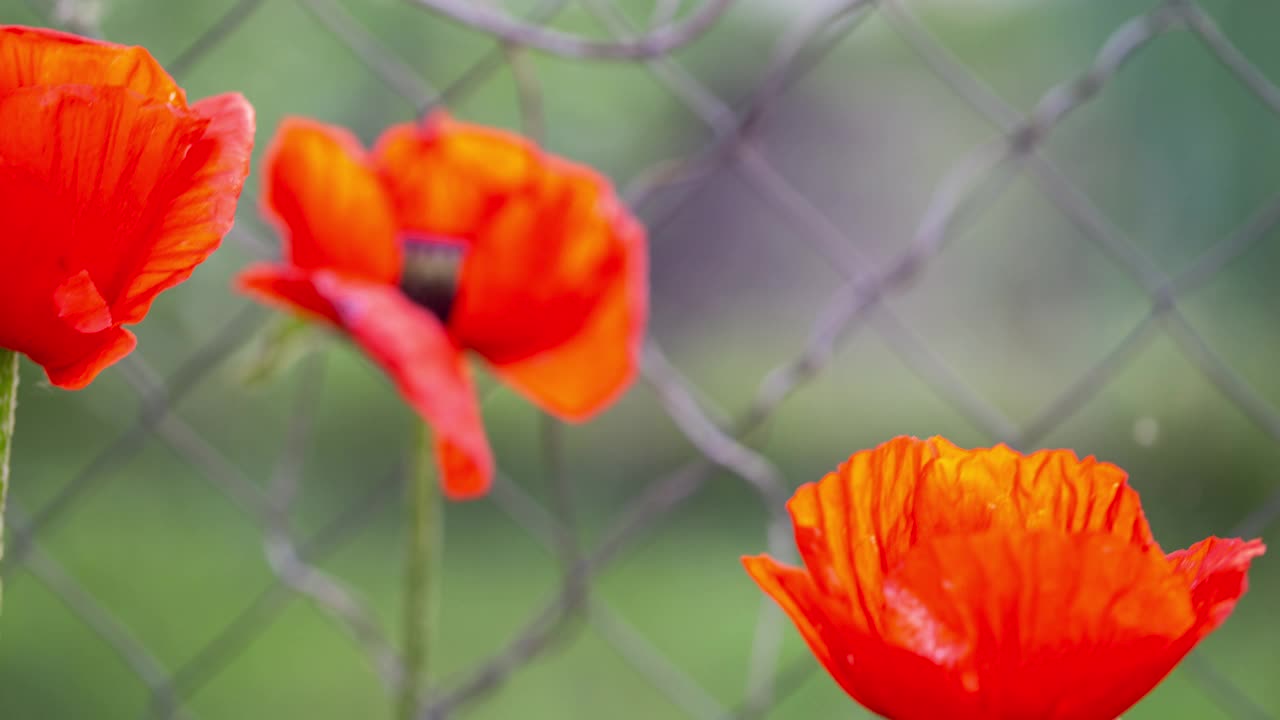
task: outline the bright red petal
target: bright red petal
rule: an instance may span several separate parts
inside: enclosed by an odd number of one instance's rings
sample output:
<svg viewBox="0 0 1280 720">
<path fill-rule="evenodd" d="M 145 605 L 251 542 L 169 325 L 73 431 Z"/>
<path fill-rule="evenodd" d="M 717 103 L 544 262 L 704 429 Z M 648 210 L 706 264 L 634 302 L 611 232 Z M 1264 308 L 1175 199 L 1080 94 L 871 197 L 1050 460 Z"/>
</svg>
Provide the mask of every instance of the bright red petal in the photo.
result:
<svg viewBox="0 0 1280 720">
<path fill-rule="evenodd" d="M 492 480 L 493 462 L 470 375 L 463 357 L 434 315 L 412 303 L 394 287 L 347 278 L 327 270 L 304 271 L 290 266 L 260 266 L 244 272 L 238 280 L 241 288 L 270 303 L 291 307 L 314 317 L 325 319 L 343 329 L 390 377 L 406 401 L 429 423 L 437 437 L 438 458 L 446 495 L 454 499 L 468 499 L 484 495 Z"/>
<path fill-rule="evenodd" d="M 253 107 L 239 94 L 227 94 L 199 101 L 192 106 L 193 112 L 209 122 L 204 135 L 191 147 L 170 183 L 174 196 L 163 213 L 157 235 L 140 255 L 132 276 L 112 308 L 117 323 L 135 323 L 143 319 L 157 295 L 185 280 L 219 245 L 234 223 L 237 204 L 248 173 L 255 132 Z"/>
<path fill-rule="evenodd" d="M 128 47 L 81 37 L 57 31 L 17 26 L 0 26 L 0 94 L 24 87 L 67 85 L 108 86 L 127 88 L 159 103 L 186 107 L 185 93 L 144 48 Z"/>
<path fill-rule="evenodd" d="M 947 691 L 947 673 L 926 659 L 904 649 L 890 646 L 877 636 L 860 630 L 850 617 L 850 608 L 846 598 L 824 593 L 814 582 L 809 572 L 779 564 L 767 556 L 742 558 L 747 571 L 766 594 L 773 598 L 792 620 L 818 660 L 845 692 L 872 711 L 899 720 L 934 720 L 940 707 L 963 707 L 963 697 L 944 698 L 941 694 Z M 962 716 L 948 714 L 948 718 L 966 719 Z M 917 691 L 921 687 L 930 688 L 928 692 Z"/>
<path fill-rule="evenodd" d="M 290 262 L 301 268 L 327 269 L 375 283 L 394 284 L 399 280 L 402 259 L 397 237 L 399 231 L 389 199 L 355 136 L 343 129 L 300 118 L 285 119 L 267 152 L 265 162 L 266 185 L 264 200 L 265 211 L 288 241 Z"/>
<path fill-rule="evenodd" d="M 113 323 L 112 311 L 87 271 L 84 270 L 67 278 L 54 291 L 54 303 L 58 313 L 58 317 L 78 332 L 85 334 L 92 334 L 109 328 Z"/>
<path fill-rule="evenodd" d="M 117 331 L 119 323 L 139 317 L 114 310 L 154 249 L 166 213 L 176 193 L 172 180 L 193 147 L 205 134 L 210 122 L 192 111 L 158 104 L 128 89 L 65 86 L 57 88 L 22 88 L 0 96 L 0 214 L 6 227 L 0 237 L 0 306 L 7 308 L 0 322 L 0 345 L 21 351 L 46 368 L 56 385 L 80 385 L 121 356 L 133 341 Z M 113 309 L 108 313 L 98 306 L 99 300 Z"/>
<path fill-rule="evenodd" d="M 76 390 L 84 388 L 92 382 L 102 370 L 114 364 L 129 354 L 136 347 L 136 338 L 132 332 L 118 326 L 90 335 L 82 335 L 79 350 L 66 365 L 45 364 L 44 369 L 51 383 L 66 390 Z"/>
<path fill-rule="evenodd" d="M 1169 651 L 1196 620 L 1185 582 L 1154 547 L 1143 549 L 1107 532 L 1070 535 L 1058 532 L 1012 533 L 993 531 L 974 535 L 954 535 L 923 541 L 885 581 L 886 640 L 948 670 L 949 682 L 939 687 L 901 685 L 917 695 L 937 691 L 950 703 L 965 697 L 961 706 L 947 705 L 949 717 L 1112 720 L 1147 693 L 1178 661 Z"/>
<path fill-rule="evenodd" d="M 1265 553 L 1265 547 L 1260 540 L 1223 539 L 1211 537 L 1186 549 L 1170 553 L 1168 559 L 1188 584 L 1197 619 L 1191 640 L 1193 644 L 1222 624 L 1234 609 L 1237 602 L 1247 589 L 1247 572 L 1253 559 Z"/>
</svg>

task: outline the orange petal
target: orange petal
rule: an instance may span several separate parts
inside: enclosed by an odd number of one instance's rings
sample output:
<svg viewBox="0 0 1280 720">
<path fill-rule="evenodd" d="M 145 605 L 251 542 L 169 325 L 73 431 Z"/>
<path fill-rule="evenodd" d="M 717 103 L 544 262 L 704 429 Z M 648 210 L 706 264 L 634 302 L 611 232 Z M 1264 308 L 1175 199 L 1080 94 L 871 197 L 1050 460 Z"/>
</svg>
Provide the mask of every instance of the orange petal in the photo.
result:
<svg viewBox="0 0 1280 720">
<path fill-rule="evenodd" d="M 1105 531 L 1140 544 L 1155 544 L 1136 492 L 1127 484 L 1125 471 L 1109 463 L 1100 463 L 1090 456 L 1080 460 L 1071 450 L 1045 450 L 1024 456 L 1002 445 L 992 448 L 957 452 L 932 462 L 922 474 L 914 500 L 914 519 L 919 535 L 926 536 L 1000 528 L 1027 530 L 1050 529 L 1073 532 Z"/>
<path fill-rule="evenodd" d="M 524 359 L 495 365 L 496 373 L 524 395 L 547 411 L 567 420 L 583 421 L 607 405 L 629 385 L 637 372 L 648 312 L 647 256 L 643 228 L 629 218 L 619 218 L 616 225 L 623 256 L 622 265 L 580 329 L 560 344 Z"/>
<path fill-rule="evenodd" d="M 421 125 L 405 124 L 390 127 L 381 137 L 375 150 L 376 161 L 383 175 L 402 227 L 425 234 L 472 240 L 500 205 L 513 196 L 535 187 L 542 172 L 542 155 L 533 144 L 514 134 L 495 129 L 453 121 L 444 113 L 436 112 Z"/>
<path fill-rule="evenodd" d="M 253 107 L 239 94 L 226 94 L 199 101 L 192 106 L 193 112 L 209 122 L 204 135 L 192 145 L 169 185 L 174 195 L 163 212 L 158 233 L 141 257 L 113 310 L 119 323 L 141 322 L 157 295 L 185 280 L 219 245 L 234 223 L 238 200 L 249 171 L 250 155 L 253 149 L 255 125 Z"/>
<path fill-rule="evenodd" d="M 402 261 L 397 239 L 398 229 L 388 197 L 358 141 L 347 130 L 300 118 L 285 119 L 266 153 L 264 211 L 288 240 L 290 262 L 302 268 L 328 269 L 376 283 L 393 284 L 398 281 Z"/>
<path fill-rule="evenodd" d="M 827 636 L 834 638 L 836 627 L 823 605 L 823 594 L 806 571 L 780 564 L 768 555 L 742 557 L 742 561 L 748 573 L 764 592 L 776 601 L 791 619 L 817 659 L 838 682 L 844 683 L 844 666 L 835 662 L 836 655 L 828 645 Z"/>
<path fill-rule="evenodd" d="M 560 346 L 577 336 L 617 284 L 630 282 L 628 262 L 639 237 L 633 222 L 612 195 L 608 182 L 588 170 L 547 160 L 545 174 L 537 190 L 509 197 L 476 236 L 463 264 L 458 297 L 449 319 L 450 331 L 464 345 L 477 351 L 497 366 L 517 362 Z M 627 289 L 633 297 L 643 290 Z"/>
<path fill-rule="evenodd" d="M 83 271 L 81 290 L 91 286 L 111 310 L 111 323 L 126 321 L 113 307 L 155 246 L 157 230 L 174 193 L 170 180 L 194 144 L 203 136 L 209 123 L 191 111 L 158 104 L 126 88 L 64 86 L 56 88 L 22 88 L 0 95 L 0 217 L 5 217 L 5 232 L 0 235 L 0 255 L 9 260 L 0 266 L 0 306 L 7 308 L 0 326 L 0 344 L 23 352 L 47 368 L 77 368 L 74 377 L 91 376 L 119 357 L 128 342 L 118 333 L 92 340 L 79 330 L 101 329 L 105 315 L 81 316 L 69 324 L 65 312 L 85 310 L 68 305 L 75 295 L 64 281 Z"/>
<path fill-rule="evenodd" d="M 885 581 L 886 639 L 949 670 L 949 687 L 936 688 L 949 704 L 964 696 L 959 715 L 990 718 L 1057 718 L 1112 720 L 1152 689 L 1180 658 L 1170 653 L 1178 639 L 1196 620 L 1185 582 L 1155 548 L 1137 546 L 1106 532 L 1074 535 L 1051 531 L 1024 533 L 992 531 L 973 535 L 954 535 L 926 540 L 913 549 Z"/>
<path fill-rule="evenodd" d="M 884 574 L 897 563 L 913 543 L 912 504 L 916 482 L 923 467 L 941 453 L 961 452 L 942 439 L 923 440 L 901 436 L 872 450 L 856 453 L 834 473 L 830 473 L 818 482 L 801 486 L 787 505 L 793 520 L 797 544 L 806 565 L 825 594 L 849 597 L 855 627 L 869 631 L 879 630 L 882 601 L 881 586 Z"/>
<path fill-rule="evenodd" d="M 0 94 L 24 87 L 65 85 L 106 86 L 127 88 L 159 103 L 185 107 L 186 99 L 183 91 L 144 48 L 118 45 L 51 30 L 16 26 L 0 26 Z"/>
<path fill-rule="evenodd" d="M 482 354 L 517 388 L 546 409 L 568 419 L 584 419 L 612 399 L 634 375 L 640 337 L 647 312 L 646 263 L 643 230 L 623 208 L 605 179 L 586 168 L 543 154 L 529 141 L 504 131 L 456 122 L 438 113 L 421 126 L 399 125 L 383 135 L 375 154 L 402 226 L 409 232 L 458 240 L 469 246 L 448 325 L 457 342 Z"/>
<path fill-rule="evenodd" d="M 312 316 L 322 318 L 340 327 L 387 373 L 406 402 L 430 424 L 435 435 L 445 494 L 454 500 L 483 496 L 492 481 L 493 463 L 469 371 L 462 356 L 434 315 L 412 303 L 394 287 L 344 277 L 327 270 L 304 271 L 290 266 L 260 266 L 244 272 L 238 280 L 241 288 L 274 304 L 292 307 Z"/>
<path fill-rule="evenodd" d="M 1247 589 L 1247 572 L 1253 559 L 1265 553 L 1265 547 L 1260 540 L 1223 539 L 1210 537 L 1186 549 L 1170 553 L 1168 557 L 1176 572 L 1182 575 L 1189 587 L 1198 622 L 1192 633 L 1192 644 L 1221 625 L 1234 609 L 1237 602 Z"/>
</svg>

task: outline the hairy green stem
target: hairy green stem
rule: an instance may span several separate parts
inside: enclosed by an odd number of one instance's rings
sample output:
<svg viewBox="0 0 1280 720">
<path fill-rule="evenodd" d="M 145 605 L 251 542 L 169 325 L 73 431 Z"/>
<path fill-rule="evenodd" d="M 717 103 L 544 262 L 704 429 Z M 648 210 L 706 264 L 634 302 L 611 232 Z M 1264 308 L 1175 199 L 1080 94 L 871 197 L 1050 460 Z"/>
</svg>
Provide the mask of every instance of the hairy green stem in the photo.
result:
<svg viewBox="0 0 1280 720">
<path fill-rule="evenodd" d="M 19 377 L 19 357 L 16 352 L 0 348 L 0 559 L 3 558 L 4 544 L 4 513 L 9 481 L 11 449 L 15 425 L 15 418 Z"/>
<path fill-rule="evenodd" d="M 404 582 L 404 667 L 399 702 L 399 720 L 413 720 L 422 704 L 426 687 L 430 640 L 436 621 L 440 551 L 443 543 L 442 516 L 435 472 L 430 431 L 424 426 L 421 430 L 409 478 L 407 495 L 408 521 L 406 536 L 406 562 Z"/>
</svg>

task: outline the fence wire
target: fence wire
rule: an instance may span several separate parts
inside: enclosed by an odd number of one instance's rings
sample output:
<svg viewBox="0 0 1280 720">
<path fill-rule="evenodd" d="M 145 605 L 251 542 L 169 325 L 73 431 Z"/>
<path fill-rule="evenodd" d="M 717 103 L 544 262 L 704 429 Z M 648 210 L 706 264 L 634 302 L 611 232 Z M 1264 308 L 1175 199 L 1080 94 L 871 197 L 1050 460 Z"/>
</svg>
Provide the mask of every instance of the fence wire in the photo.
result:
<svg viewBox="0 0 1280 720">
<path fill-rule="evenodd" d="M 761 603 L 743 696 L 727 706 L 592 589 L 594 579 L 660 527 L 717 473 L 728 472 L 754 489 L 771 520 L 769 550 L 784 557 L 791 552 L 783 504 L 791 486 L 772 461 L 743 440 L 773 417 L 795 392 L 823 373 L 838 351 L 858 333 L 873 332 L 920 382 L 994 441 L 1032 449 L 1110 384 L 1144 348 L 1164 337 L 1223 395 L 1275 442 L 1280 443 L 1280 411 L 1228 364 L 1181 310 L 1180 302 L 1265 238 L 1280 224 L 1280 191 L 1179 273 L 1168 274 L 1121 231 L 1042 148 L 1063 120 L 1098 97 L 1134 58 L 1171 33 L 1188 34 L 1274 114 L 1280 115 L 1280 90 L 1226 35 L 1195 0 L 1162 1 L 1114 29 L 1085 68 L 1045 91 L 1029 113 L 1018 112 L 937 38 L 904 0 L 842 0 L 795 4 L 769 52 L 770 61 L 745 98 L 726 101 L 671 56 L 704 40 L 742 0 L 656 0 L 648 24 L 637 23 L 609 0 L 543 0 L 519 17 L 494 4 L 459 0 L 406 0 L 424 10 L 492 37 L 496 44 L 445 87 L 436 87 L 336 0 L 237 0 L 165 65 L 179 78 L 216 56 L 225 41 L 272 2 L 292 2 L 347 48 L 374 78 L 420 111 L 460 101 L 506 68 L 514 78 L 524 130 L 537 139 L 543 132 L 542 90 L 528 53 L 544 53 L 579 62 L 626 62 L 641 66 L 706 128 L 710 139 L 696 152 L 658 163 L 622 184 L 627 202 L 648 222 L 654 246 L 661 246 L 670 221 L 706 184 L 728 173 L 738 177 L 783 226 L 788 243 L 803 246 L 839 274 L 842 283 L 816 315 L 809 338 L 793 356 L 763 376 L 747 409 L 735 417 L 712 404 L 651 336 L 643 349 L 643 382 L 696 453 L 647 483 L 592 546 L 585 545 L 564 467 L 562 426 L 543 418 L 538 437 L 551 483 L 546 507 L 500 469 L 491 500 L 559 563 L 557 587 L 506 645 L 462 675 L 437 681 L 420 717 L 437 720 L 454 717 L 579 632 L 593 632 L 687 717 L 714 720 L 766 717 L 820 671 L 808 656 L 780 664 L 784 619 L 767 599 Z M 392 462 L 353 501 L 312 534 L 299 535 L 291 521 L 317 401 L 325 381 L 325 359 L 313 354 L 291 378 L 297 398 L 275 470 L 265 487 L 246 476 L 233 456 L 211 444 L 181 416 L 181 402 L 262 328 L 267 312 L 251 307 L 237 314 L 165 378 L 136 351 L 119 369 L 138 399 L 134 421 L 39 508 L 13 502 L 8 576 L 20 565 L 120 656 L 150 695 L 149 718 L 195 718 L 190 699 L 229 667 L 300 597 L 310 602 L 347 635 L 392 693 L 402 680 L 401 655 L 358 591 L 318 565 L 358 537 L 378 510 L 397 498 L 403 468 Z M 1149 310 L 1121 339 L 1023 423 L 1013 420 L 964 379 L 893 309 L 893 302 L 1017 177 L 1025 178 L 1144 294 Z M 973 148 L 939 178 L 914 230 L 887 263 L 867 258 L 847 232 L 778 169 L 754 133 L 763 114 L 871 17 L 877 17 L 908 45 L 918 62 L 989 126 L 989 139 Z M 171 450 L 249 517 L 262 533 L 264 556 L 274 578 L 180 664 L 166 666 L 42 545 L 41 538 L 113 471 L 129 465 L 153 438 Z M 1268 718 L 1270 713 L 1201 653 L 1185 665 L 1211 700 L 1230 718 Z M 105 1 L 25 0 L 39 20 L 97 36 Z M 1280 519 L 1279 488 L 1227 534 L 1256 537 Z M 586 12 L 604 32 L 598 36 L 573 35 L 549 26 L 568 5 Z M 242 222 L 231 237 L 254 255 L 274 253 L 274 245 Z"/>
</svg>

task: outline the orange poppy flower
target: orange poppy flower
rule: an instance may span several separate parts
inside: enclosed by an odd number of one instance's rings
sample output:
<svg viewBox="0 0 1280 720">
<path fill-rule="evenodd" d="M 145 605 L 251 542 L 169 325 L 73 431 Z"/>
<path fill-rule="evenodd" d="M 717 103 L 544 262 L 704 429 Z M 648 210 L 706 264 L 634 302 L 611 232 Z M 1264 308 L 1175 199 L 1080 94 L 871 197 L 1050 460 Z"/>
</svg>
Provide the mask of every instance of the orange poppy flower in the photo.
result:
<svg viewBox="0 0 1280 720">
<path fill-rule="evenodd" d="M 43 367 L 52 383 L 71 390 L 87 385 L 98 373 L 130 352 L 137 340 L 123 325 L 141 322 L 158 294 L 183 281 L 214 250 L 232 226 L 237 201 L 248 172 L 254 132 L 253 108 L 238 94 L 221 95 L 188 105 L 184 92 L 144 49 L 111 44 L 47 30 L 0 25 L 0 309 L 0 346 L 23 353 Z"/>
<path fill-rule="evenodd" d="M 546 410 L 568 420 L 584 420 L 619 394 L 635 375 L 647 309 L 645 234 L 601 176 L 589 169 L 546 154 L 517 135 L 455 121 L 438 113 L 419 125 L 397 125 L 386 131 L 371 154 L 346 130 L 302 119 L 285 121 L 266 159 L 265 211 L 288 240 L 287 263 L 252 267 L 240 276 L 239 286 L 260 299 L 330 323 L 348 335 L 390 376 L 407 402 L 433 426 L 446 494 L 456 499 L 483 495 L 490 482 L 493 464 L 463 350 L 477 352 L 501 379 Z"/>
<path fill-rule="evenodd" d="M 788 613 L 821 663 L 849 695 L 876 713 L 895 720 L 1053 718 L 1112 720 L 1151 690 L 1199 640 L 1224 622 L 1245 590 L 1248 564 L 1265 550 L 1261 542 L 1211 538 L 1166 556 L 1154 541 L 1137 497 L 1120 468 L 1059 449 L 1024 456 L 1006 447 L 965 451 L 942 439 L 898 438 L 871 451 L 860 452 L 819 482 L 802 486 L 788 504 L 805 568 L 786 567 L 765 556 L 743 558 L 749 574 Z"/>
</svg>

